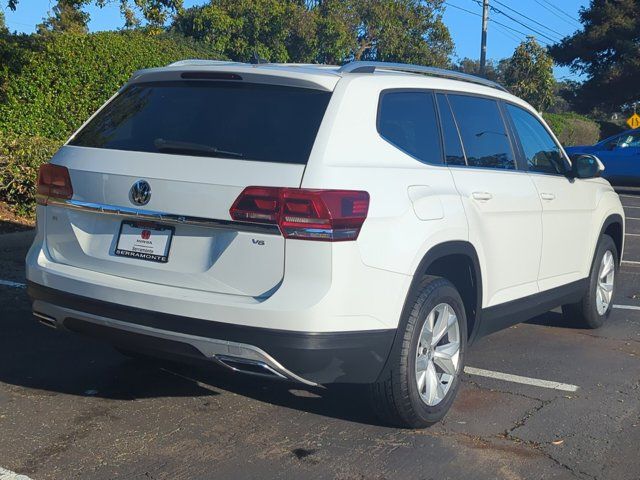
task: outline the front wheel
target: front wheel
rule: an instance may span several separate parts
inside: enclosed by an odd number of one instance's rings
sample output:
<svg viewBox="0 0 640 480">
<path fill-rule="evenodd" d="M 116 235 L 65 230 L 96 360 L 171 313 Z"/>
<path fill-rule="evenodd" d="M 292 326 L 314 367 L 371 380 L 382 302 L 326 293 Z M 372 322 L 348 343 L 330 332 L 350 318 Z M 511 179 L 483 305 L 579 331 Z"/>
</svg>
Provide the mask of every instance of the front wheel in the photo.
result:
<svg viewBox="0 0 640 480">
<path fill-rule="evenodd" d="M 426 276 L 415 293 L 410 307 L 399 325 L 398 336 L 384 370 L 377 382 L 370 387 L 374 410 L 383 419 L 392 424 L 415 428 L 427 427 L 441 420 L 450 408 L 458 389 L 461 374 L 463 370 L 467 336 L 466 319 L 463 302 L 456 288 L 445 278 Z"/>
<path fill-rule="evenodd" d="M 584 327 L 593 329 L 601 327 L 610 314 L 612 308 L 618 264 L 618 253 L 615 243 L 611 237 L 605 234 L 601 236 L 596 251 L 589 279 L 588 288 L 583 298 L 577 303 L 563 306 L 563 314 L 573 321 Z"/>
</svg>

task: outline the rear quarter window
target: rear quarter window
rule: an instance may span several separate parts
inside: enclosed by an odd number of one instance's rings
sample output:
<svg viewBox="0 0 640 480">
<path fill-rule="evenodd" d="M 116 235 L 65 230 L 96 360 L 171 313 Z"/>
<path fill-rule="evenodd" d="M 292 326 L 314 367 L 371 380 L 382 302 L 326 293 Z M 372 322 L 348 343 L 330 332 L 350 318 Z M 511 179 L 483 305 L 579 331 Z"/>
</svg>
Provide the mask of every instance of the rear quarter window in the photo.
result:
<svg viewBox="0 0 640 480">
<path fill-rule="evenodd" d="M 128 87 L 96 115 L 71 141 L 71 145 L 99 148 L 145 152 L 220 157 L 269 162 L 306 164 L 331 94 L 320 90 L 259 84 L 212 81 L 174 81 L 134 84 Z"/>
<path fill-rule="evenodd" d="M 380 96 L 377 124 L 379 134 L 388 142 L 422 162 L 433 164 L 443 164 L 439 127 L 433 93 L 418 91 L 385 91 Z"/>
</svg>

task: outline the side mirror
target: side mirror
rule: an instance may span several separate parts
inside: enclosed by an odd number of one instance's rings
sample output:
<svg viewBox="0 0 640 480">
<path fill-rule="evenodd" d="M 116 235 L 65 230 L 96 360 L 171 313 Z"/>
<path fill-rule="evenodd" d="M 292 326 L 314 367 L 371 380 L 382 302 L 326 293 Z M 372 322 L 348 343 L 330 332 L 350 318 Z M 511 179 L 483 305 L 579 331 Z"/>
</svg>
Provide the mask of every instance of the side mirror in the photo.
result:
<svg viewBox="0 0 640 480">
<path fill-rule="evenodd" d="M 571 175 L 572 178 L 588 179 L 598 177 L 605 168 L 601 161 L 595 155 L 587 154 L 579 154 L 571 157 L 572 164 Z"/>
</svg>

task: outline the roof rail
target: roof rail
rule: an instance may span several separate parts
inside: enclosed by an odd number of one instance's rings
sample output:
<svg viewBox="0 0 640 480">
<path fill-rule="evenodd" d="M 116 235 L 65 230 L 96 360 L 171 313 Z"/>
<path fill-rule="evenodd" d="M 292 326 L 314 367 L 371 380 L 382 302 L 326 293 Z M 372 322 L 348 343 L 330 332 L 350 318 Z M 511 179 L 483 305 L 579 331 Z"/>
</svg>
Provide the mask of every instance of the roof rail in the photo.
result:
<svg viewBox="0 0 640 480">
<path fill-rule="evenodd" d="M 386 70 L 419 74 L 469 82 L 486 86 L 508 92 L 506 88 L 495 82 L 473 75 L 439 68 L 400 63 L 394 63 L 371 61 L 353 61 L 342 66 L 338 71 L 340 73 L 372 73 L 376 70 Z"/>
</svg>

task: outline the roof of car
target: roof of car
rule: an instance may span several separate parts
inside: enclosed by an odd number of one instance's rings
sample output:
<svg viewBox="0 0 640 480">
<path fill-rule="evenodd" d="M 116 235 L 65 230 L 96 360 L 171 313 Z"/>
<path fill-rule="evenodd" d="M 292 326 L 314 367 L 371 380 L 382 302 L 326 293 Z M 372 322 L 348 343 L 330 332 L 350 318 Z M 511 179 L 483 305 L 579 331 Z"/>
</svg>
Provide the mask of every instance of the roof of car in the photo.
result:
<svg viewBox="0 0 640 480">
<path fill-rule="evenodd" d="M 397 63 L 353 61 L 342 66 L 314 64 L 288 63 L 247 63 L 216 60 L 188 59 L 172 63 L 164 67 L 141 70 L 133 74 L 132 81 L 142 81 L 143 76 L 146 81 L 151 74 L 156 79 L 160 79 L 168 73 L 196 71 L 223 72 L 235 72 L 249 77 L 260 76 L 287 78 L 289 83 L 328 90 L 332 90 L 340 78 L 348 75 L 380 73 L 407 76 L 421 76 L 441 78 L 475 84 L 506 92 L 506 89 L 497 83 L 480 77 L 459 72 L 432 67 Z"/>
</svg>

